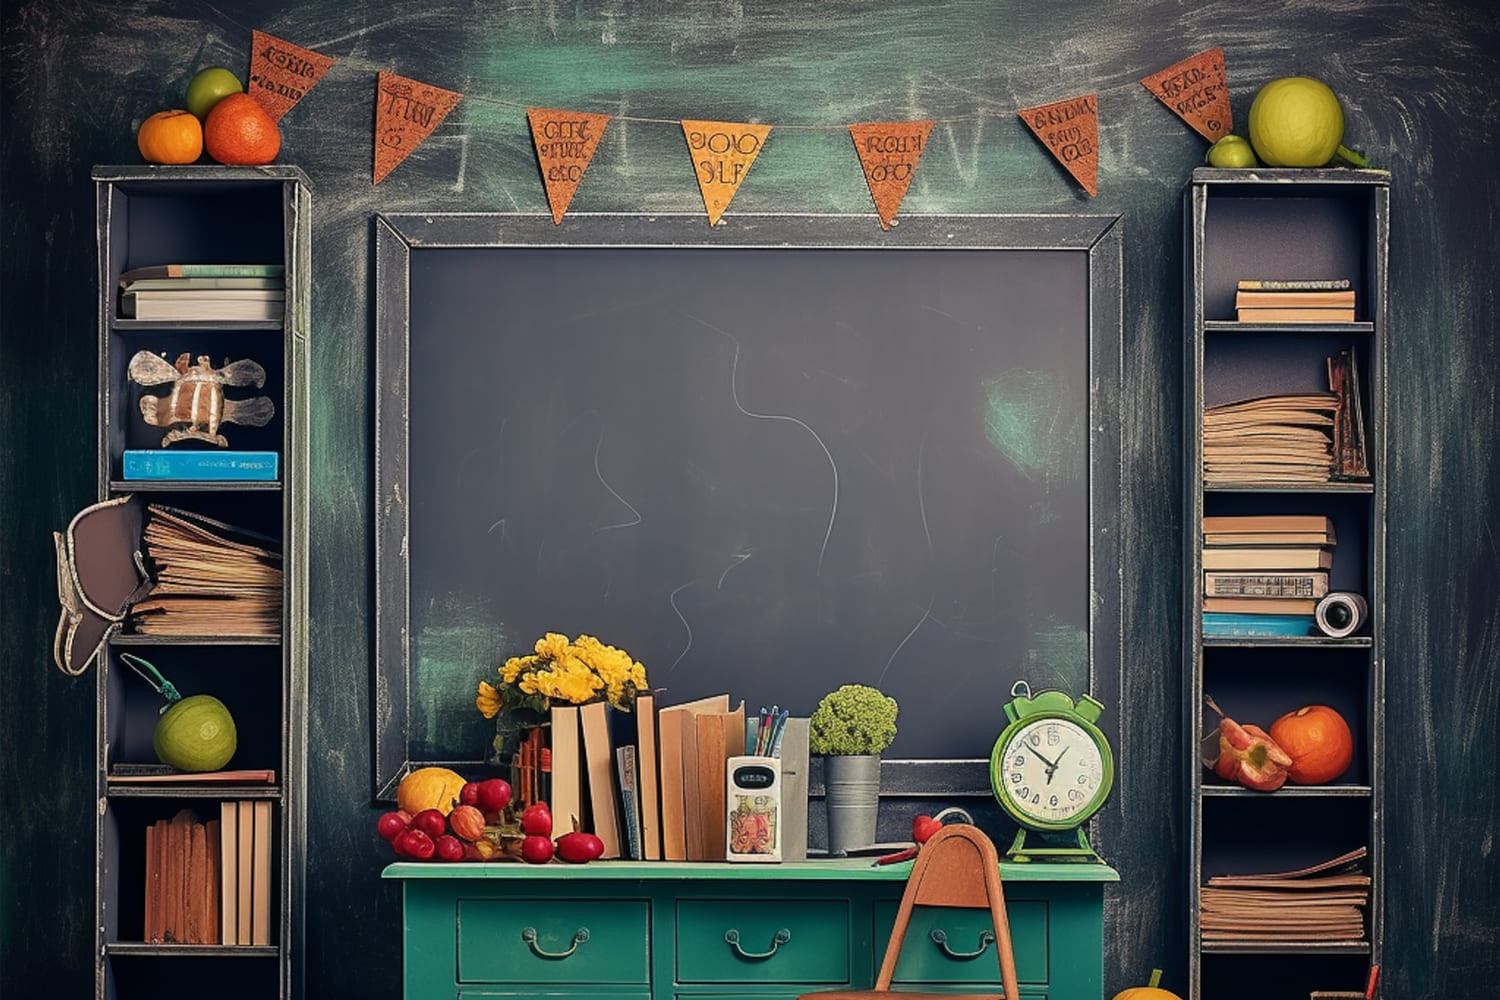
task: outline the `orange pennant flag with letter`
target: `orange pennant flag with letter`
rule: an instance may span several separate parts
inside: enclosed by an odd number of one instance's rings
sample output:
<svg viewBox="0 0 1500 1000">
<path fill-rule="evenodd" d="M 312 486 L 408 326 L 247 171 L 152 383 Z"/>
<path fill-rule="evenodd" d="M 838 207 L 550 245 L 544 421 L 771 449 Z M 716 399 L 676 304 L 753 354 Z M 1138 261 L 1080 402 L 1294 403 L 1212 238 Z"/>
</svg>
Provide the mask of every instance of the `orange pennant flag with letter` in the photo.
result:
<svg viewBox="0 0 1500 1000">
<path fill-rule="evenodd" d="M 554 223 L 560 223 L 610 120 L 608 115 L 531 107 L 527 114 Z"/>
<path fill-rule="evenodd" d="M 1085 189 L 1091 197 L 1097 195 L 1098 141 L 1097 95 L 1091 93 L 1036 107 L 1021 110 L 1017 113 L 1055 157 Z"/>
<path fill-rule="evenodd" d="M 1211 143 L 1231 132 L 1232 122 L 1223 49 L 1216 47 L 1199 53 L 1142 79 L 1141 84 Z"/>
<path fill-rule="evenodd" d="M 889 230 L 913 178 L 933 125 L 932 121 L 861 123 L 848 125 L 883 229 Z"/>
<path fill-rule="evenodd" d="M 691 120 L 682 120 L 681 124 L 693 159 L 694 168 L 711 225 L 716 224 L 735 195 L 760 151 L 771 129 L 770 125 Z"/>
<path fill-rule="evenodd" d="M 461 94 L 383 71 L 378 73 L 373 183 L 378 184 L 419 145 L 425 140 L 462 98 Z"/>
<path fill-rule="evenodd" d="M 253 30 L 248 92 L 276 123 L 317 84 L 336 60 L 257 30 Z"/>
</svg>

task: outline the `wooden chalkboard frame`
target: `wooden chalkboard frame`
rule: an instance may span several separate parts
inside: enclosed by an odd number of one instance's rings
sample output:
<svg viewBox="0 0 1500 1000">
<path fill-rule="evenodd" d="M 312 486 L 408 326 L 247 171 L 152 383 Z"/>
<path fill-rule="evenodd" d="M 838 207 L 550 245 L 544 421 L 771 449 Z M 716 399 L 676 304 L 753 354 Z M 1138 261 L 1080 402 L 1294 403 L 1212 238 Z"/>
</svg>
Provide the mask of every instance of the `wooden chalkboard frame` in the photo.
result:
<svg viewBox="0 0 1500 1000">
<path fill-rule="evenodd" d="M 1118 215 L 903 215 L 899 225 L 883 233 L 870 217 L 842 215 L 728 215 L 719 226 L 709 227 L 700 214 L 570 214 L 559 227 L 547 214 L 479 213 L 378 214 L 374 217 L 376 338 L 374 553 L 373 717 L 375 798 L 389 800 L 399 779 L 413 767 L 436 763 L 474 772 L 482 761 L 413 760 L 410 745 L 411 648 L 408 453 L 409 408 L 421 404 L 408 395 L 411 306 L 410 270 L 413 251 L 449 248 L 566 248 L 639 247 L 841 249 L 1013 250 L 1084 255 L 1087 282 L 1075 293 L 1088 299 L 1088 516 L 1090 521 L 1088 679 L 1092 694 L 1113 709 L 1119 694 L 1122 645 L 1120 519 L 1121 417 L 1119 410 L 1123 339 L 1122 234 Z M 883 773 L 883 793 L 988 797 L 987 759 L 887 761 Z M 1112 713 L 1103 720 L 1106 733 L 1113 733 Z"/>
</svg>

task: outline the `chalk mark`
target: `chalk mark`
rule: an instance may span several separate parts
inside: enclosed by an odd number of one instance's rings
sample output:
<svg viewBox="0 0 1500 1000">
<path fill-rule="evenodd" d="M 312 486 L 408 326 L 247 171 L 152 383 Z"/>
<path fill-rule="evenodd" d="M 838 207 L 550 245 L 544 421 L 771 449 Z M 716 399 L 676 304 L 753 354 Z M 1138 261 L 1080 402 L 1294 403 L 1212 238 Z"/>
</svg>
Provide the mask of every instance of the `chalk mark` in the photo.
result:
<svg viewBox="0 0 1500 1000">
<path fill-rule="evenodd" d="M 686 656 L 692 645 L 692 630 L 688 621 L 678 606 L 675 599 L 677 594 L 695 584 L 697 581 L 691 581 L 674 589 L 669 595 L 669 605 L 682 623 L 687 633 L 687 642 L 684 648 L 668 669 L 669 674 L 673 672 L 680 661 Z"/>
<path fill-rule="evenodd" d="M 879 687 L 883 682 L 890 667 L 899 653 L 916 632 L 931 618 L 934 598 L 930 597 L 929 602 L 921 617 L 895 648 L 888 659 L 877 680 L 875 686 Z"/>
<path fill-rule="evenodd" d="M 731 555 L 732 563 L 724 570 L 719 579 L 716 588 L 721 590 L 725 578 L 731 571 L 750 557 L 754 552 L 745 552 Z"/>
<path fill-rule="evenodd" d="M 500 531 L 500 537 L 503 541 L 506 536 L 506 518 L 502 517 L 491 525 L 487 530 L 487 534 L 493 534 L 497 527 Z"/>
<path fill-rule="evenodd" d="M 925 451 L 926 436 L 925 432 L 919 446 L 916 471 L 916 489 L 919 506 L 919 513 L 930 555 L 933 547 L 929 524 L 925 509 L 925 498 L 923 488 L 923 462 Z"/>
<path fill-rule="evenodd" d="M 599 480 L 612 495 L 635 515 L 634 521 L 605 525 L 594 529 L 593 533 L 597 533 L 618 528 L 630 527 L 642 523 L 642 518 L 638 511 L 614 489 L 603 477 L 599 464 L 599 456 L 602 445 L 603 435 L 601 431 L 594 454 L 594 470 Z"/>
<path fill-rule="evenodd" d="M 737 373 L 741 350 L 740 341 L 726 331 L 691 314 L 685 314 L 690 319 L 724 336 L 734 344 L 734 357 L 732 362 L 730 384 L 732 399 L 737 409 L 746 416 L 756 419 L 784 421 L 793 423 L 807 431 L 819 445 L 830 465 L 833 481 L 830 515 L 820 550 L 816 575 L 820 576 L 836 518 L 839 498 L 839 477 L 836 463 L 827 445 L 812 427 L 800 419 L 790 415 L 761 413 L 748 410 L 739 399 L 737 385 Z"/>
</svg>

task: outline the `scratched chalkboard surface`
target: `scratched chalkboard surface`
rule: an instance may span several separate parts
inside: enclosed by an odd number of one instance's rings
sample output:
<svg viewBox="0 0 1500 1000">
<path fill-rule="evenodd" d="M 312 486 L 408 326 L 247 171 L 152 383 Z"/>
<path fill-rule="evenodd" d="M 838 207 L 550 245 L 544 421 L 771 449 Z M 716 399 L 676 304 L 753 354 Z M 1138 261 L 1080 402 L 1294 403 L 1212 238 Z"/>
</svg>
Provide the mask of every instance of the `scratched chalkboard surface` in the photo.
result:
<svg viewBox="0 0 1500 1000">
<path fill-rule="evenodd" d="M 844 682 L 878 685 L 902 705 L 893 758 L 981 759 L 989 754 L 1014 682 L 1088 691 L 1096 668 L 1112 675 L 1118 660 L 1118 593 L 1094 584 L 1095 559 L 1115 553 L 1117 420 L 1101 406 L 1117 392 L 1119 328 L 1093 313 L 1116 289 L 1114 218 L 910 218 L 899 244 L 876 249 L 848 240 L 848 226 L 822 217 L 739 220 L 710 239 L 697 218 L 583 218 L 556 234 L 549 217 L 385 220 L 413 243 L 392 246 L 408 281 L 385 280 L 407 295 L 377 317 L 385 390 L 378 418 L 383 459 L 381 538 L 381 665 L 390 690 L 406 684 L 407 760 L 460 760 L 487 743 L 481 719 L 453 690 L 468 690 L 547 631 L 593 634 L 640 659 L 668 702 L 719 693 L 809 714 L 823 693 Z M 472 245 L 474 226 L 493 223 L 494 246 Z"/>
</svg>

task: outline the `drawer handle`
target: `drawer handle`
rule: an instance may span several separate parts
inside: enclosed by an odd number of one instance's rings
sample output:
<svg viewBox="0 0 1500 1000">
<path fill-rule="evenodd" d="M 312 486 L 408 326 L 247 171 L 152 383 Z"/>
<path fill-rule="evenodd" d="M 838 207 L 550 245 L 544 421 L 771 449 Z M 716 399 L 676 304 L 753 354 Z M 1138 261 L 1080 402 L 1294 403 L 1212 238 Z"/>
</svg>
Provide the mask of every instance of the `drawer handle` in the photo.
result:
<svg viewBox="0 0 1500 1000">
<path fill-rule="evenodd" d="M 972 952 L 957 952 L 951 949 L 947 943 L 947 936 L 945 931 L 939 927 L 930 931 L 930 937 L 944 955 L 953 960 L 970 960 L 980 957 L 995 940 L 994 932 L 987 930 L 982 930 L 979 935 L 979 948 Z"/>
<path fill-rule="evenodd" d="M 533 954 L 540 958 L 548 960 L 559 960 L 567 958 L 574 954 L 580 944 L 585 943 L 589 940 L 590 934 L 587 928 L 580 928 L 573 934 L 571 946 L 565 951 L 559 952 L 547 952 L 538 945 L 538 933 L 533 927 L 525 927 L 521 933 L 521 937 L 528 945 Z"/>
<path fill-rule="evenodd" d="M 748 952 L 740 945 L 740 932 L 733 927 L 724 932 L 724 939 L 731 947 L 737 956 L 743 959 L 756 961 L 768 959 L 776 953 L 780 946 L 788 943 L 791 939 L 790 929 L 784 928 L 777 930 L 773 936 L 769 950 L 758 953 Z"/>
</svg>

